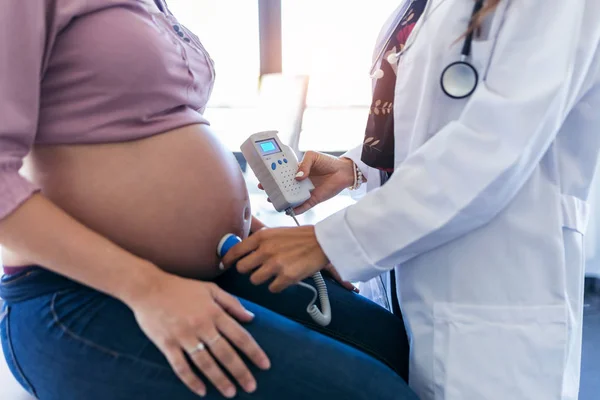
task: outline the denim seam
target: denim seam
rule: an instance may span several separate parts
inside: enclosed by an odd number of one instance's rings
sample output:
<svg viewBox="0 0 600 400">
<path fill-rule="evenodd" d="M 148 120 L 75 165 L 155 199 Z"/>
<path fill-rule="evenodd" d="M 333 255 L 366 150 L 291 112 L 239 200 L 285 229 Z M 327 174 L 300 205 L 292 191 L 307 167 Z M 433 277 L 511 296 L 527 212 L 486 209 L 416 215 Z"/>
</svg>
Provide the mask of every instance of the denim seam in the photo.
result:
<svg viewBox="0 0 600 400">
<path fill-rule="evenodd" d="M 56 311 L 56 307 L 55 306 L 57 297 L 67 292 L 65 291 L 54 293 L 51 303 L 51 310 L 55 324 L 66 334 L 74 340 L 88 347 L 95 349 L 116 359 L 121 358 L 135 362 L 164 371 L 168 371 L 172 372 L 172 369 L 131 355 L 120 353 L 100 345 L 75 333 L 62 323 Z"/>
<path fill-rule="evenodd" d="M 378 352 L 373 349 L 369 346 L 364 343 L 359 343 L 355 341 L 349 336 L 344 335 L 332 330 L 328 329 L 328 328 L 311 323 L 304 320 L 288 317 L 286 317 L 305 326 L 319 333 L 323 332 L 324 333 L 331 338 L 344 342 L 357 350 L 362 352 L 385 364 L 387 366 L 393 370 L 396 371 L 392 363 L 382 356 L 378 355 Z"/>
<path fill-rule="evenodd" d="M 6 327 L 7 341 L 8 357 L 10 357 L 15 370 L 14 372 L 18 374 L 22 382 L 27 386 L 26 390 L 35 397 L 37 398 L 37 394 L 29 380 L 25 376 L 15 356 L 14 351 L 11 334 L 10 321 L 8 317 L 9 309 L 7 307 L 6 314 Z"/>
</svg>

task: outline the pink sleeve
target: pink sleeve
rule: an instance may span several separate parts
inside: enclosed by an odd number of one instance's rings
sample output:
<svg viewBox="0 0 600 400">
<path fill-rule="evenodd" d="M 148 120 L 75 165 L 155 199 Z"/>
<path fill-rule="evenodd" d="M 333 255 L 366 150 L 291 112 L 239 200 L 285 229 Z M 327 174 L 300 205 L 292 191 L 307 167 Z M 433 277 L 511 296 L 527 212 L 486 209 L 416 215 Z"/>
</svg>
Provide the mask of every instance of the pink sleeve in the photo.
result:
<svg viewBox="0 0 600 400">
<path fill-rule="evenodd" d="M 29 152 L 36 136 L 40 98 L 40 83 L 46 36 L 46 18 L 47 0 L 2 0 L 0 11 L 0 219 L 6 217 L 39 189 L 19 174 L 23 159 Z"/>
</svg>

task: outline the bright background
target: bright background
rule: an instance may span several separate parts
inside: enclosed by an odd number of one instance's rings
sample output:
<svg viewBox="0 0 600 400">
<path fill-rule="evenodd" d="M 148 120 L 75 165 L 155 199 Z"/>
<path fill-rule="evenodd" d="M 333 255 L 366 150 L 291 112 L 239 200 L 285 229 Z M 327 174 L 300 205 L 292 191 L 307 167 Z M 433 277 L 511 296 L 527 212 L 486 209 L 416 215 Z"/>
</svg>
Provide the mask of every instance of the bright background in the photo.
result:
<svg viewBox="0 0 600 400">
<path fill-rule="evenodd" d="M 398 0 L 376 0 L 349 2 L 342 0 L 282 0 L 282 72 L 286 74 L 309 74 L 310 82 L 301 138 L 301 148 L 332 151 L 343 151 L 362 142 L 370 98 L 371 84 L 369 74 L 375 41 L 383 23 L 398 5 Z M 216 63 L 217 79 L 206 115 L 216 130 L 236 138 L 226 140 L 234 152 L 249 133 L 244 127 L 252 117 L 256 100 L 260 68 L 258 2 L 250 0 L 168 0 L 169 8 L 181 22 L 198 35 Z"/>
<path fill-rule="evenodd" d="M 383 23 L 399 4 L 399 0 L 378 0 L 358 1 L 336 0 L 281 0 L 282 46 L 282 72 L 286 74 L 309 74 L 310 81 L 300 140 L 300 150 L 344 151 L 362 142 L 370 100 L 371 82 L 369 75 L 375 41 Z M 168 0 L 169 7 L 179 20 L 198 35 L 216 63 L 217 77 L 215 87 L 206 114 L 213 127 L 232 151 L 236 151 L 257 123 L 255 111 L 260 70 L 259 25 L 258 0 Z M 600 213 L 596 205 L 600 205 L 600 180 L 594 187 L 592 199 L 594 207 L 587 237 L 588 273 L 600 277 Z M 348 203 L 342 202 L 335 205 L 331 203 L 321 215 L 326 215 Z M 288 222 L 285 218 L 280 223 Z"/>
</svg>

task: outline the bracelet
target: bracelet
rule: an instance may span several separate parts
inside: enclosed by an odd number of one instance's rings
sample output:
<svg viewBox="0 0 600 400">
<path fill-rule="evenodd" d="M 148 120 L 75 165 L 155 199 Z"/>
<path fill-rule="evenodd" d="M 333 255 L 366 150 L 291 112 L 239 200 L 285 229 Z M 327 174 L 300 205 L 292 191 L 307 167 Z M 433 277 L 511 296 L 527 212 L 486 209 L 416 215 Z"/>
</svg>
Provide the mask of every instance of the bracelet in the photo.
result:
<svg viewBox="0 0 600 400">
<path fill-rule="evenodd" d="M 353 185 L 348 189 L 352 190 L 356 190 L 364 183 L 362 171 L 359 168 L 357 164 L 353 161 L 353 168 L 354 174 Z"/>
</svg>

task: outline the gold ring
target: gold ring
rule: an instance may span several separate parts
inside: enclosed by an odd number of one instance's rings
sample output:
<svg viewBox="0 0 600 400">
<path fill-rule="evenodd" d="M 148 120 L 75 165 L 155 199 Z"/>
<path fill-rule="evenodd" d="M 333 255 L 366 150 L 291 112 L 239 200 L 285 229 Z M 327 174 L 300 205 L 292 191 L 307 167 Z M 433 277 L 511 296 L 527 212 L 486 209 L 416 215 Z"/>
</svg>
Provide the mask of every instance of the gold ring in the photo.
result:
<svg viewBox="0 0 600 400">
<path fill-rule="evenodd" d="M 207 341 L 206 344 L 209 348 L 210 347 L 219 340 L 220 340 L 222 336 L 219 334 L 213 338 L 212 339 Z"/>
</svg>

